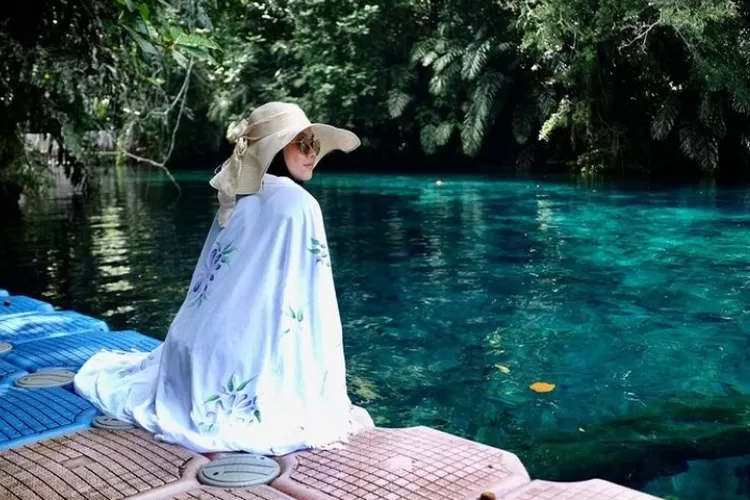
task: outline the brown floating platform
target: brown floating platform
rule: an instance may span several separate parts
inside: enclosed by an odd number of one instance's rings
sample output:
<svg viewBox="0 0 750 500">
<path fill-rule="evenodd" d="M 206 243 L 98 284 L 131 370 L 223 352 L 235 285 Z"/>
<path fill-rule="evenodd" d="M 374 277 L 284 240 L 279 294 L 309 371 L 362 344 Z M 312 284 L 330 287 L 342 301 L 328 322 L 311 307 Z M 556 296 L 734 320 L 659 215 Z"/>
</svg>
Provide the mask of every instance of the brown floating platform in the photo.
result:
<svg viewBox="0 0 750 500">
<path fill-rule="evenodd" d="M 233 488 L 220 488 L 202 485 L 196 480 L 201 467 L 210 462 L 207 457 L 176 446 L 157 441 L 148 433 L 138 429 L 114 431 L 95 429 L 81 431 L 0 452 L 0 500 L 355 500 L 445 499 L 450 500 L 476 500 L 480 498 L 519 500 L 646 500 L 654 497 L 598 479 L 574 483 L 531 481 L 519 459 L 513 454 L 425 427 L 400 429 L 371 428 L 361 431 L 338 449 L 304 451 L 277 458 L 283 473 L 269 485 Z M 243 454 L 216 454 L 222 456 Z"/>
<path fill-rule="evenodd" d="M 173 496 L 165 497 L 159 500 L 292 500 L 294 499 L 272 488 L 264 486 L 249 488 L 225 489 L 210 487 L 200 487 Z"/>
<path fill-rule="evenodd" d="M 527 483 L 530 477 L 516 455 L 424 427 L 404 429 L 368 429 L 354 436 L 344 449 L 337 450 L 301 452 L 281 459 L 282 476 L 272 483 L 274 487 L 294 497 L 315 500 L 343 499 L 388 500 L 419 498 L 476 499 L 485 491 L 491 491 L 498 497 Z"/>
<path fill-rule="evenodd" d="M 0 452 L 0 500 L 112 500 L 129 499 L 146 500 L 162 498 L 166 495 L 190 489 L 198 484 L 194 479 L 201 465 L 208 462 L 207 458 L 176 446 L 169 445 L 156 441 L 146 432 L 139 430 L 114 431 L 88 430 Z"/>
</svg>

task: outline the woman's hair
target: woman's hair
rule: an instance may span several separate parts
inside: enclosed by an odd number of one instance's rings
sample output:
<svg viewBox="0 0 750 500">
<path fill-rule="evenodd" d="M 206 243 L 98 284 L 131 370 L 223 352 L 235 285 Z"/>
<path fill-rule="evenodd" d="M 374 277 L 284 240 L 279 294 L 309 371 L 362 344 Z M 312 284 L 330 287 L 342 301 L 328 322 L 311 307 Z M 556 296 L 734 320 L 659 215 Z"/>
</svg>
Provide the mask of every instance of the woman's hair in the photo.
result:
<svg viewBox="0 0 750 500">
<path fill-rule="evenodd" d="M 283 148 L 275 155 L 270 164 L 268 170 L 267 168 L 267 173 L 280 177 L 285 177 L 289 178 L 296 183 L 303 186 L 303 182 L 298 180 L 292 176 L 288 168 L 283 156 Z"/>
</svg>

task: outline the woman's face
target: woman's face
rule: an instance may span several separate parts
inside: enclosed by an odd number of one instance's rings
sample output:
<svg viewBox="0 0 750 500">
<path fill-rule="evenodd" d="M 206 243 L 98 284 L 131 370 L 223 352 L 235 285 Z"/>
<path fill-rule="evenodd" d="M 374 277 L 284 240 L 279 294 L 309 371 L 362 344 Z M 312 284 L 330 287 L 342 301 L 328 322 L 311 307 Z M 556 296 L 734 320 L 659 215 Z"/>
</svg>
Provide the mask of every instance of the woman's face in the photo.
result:
<svg viewBox="0 0 750 500">
<path fill-rule="evenodd" d="M 308 128 L 301 133 L 292 141 L 283 148 L 283 157 L 289 172 L 293 178 L 304 183 L 312 178 L 317 156 L 320 150 L 319 143 L 313 134 L 312 129 Z"/>
</svg>

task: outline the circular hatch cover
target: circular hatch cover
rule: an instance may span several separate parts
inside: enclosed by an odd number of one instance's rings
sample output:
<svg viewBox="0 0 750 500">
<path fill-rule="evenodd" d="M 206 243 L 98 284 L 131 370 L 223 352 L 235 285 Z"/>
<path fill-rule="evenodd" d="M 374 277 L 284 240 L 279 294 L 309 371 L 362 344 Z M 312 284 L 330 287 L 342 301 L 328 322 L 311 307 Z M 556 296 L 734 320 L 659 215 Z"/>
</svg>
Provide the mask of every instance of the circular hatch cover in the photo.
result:
<svg viewBox="0 0 750 500">
<path fill-rule="evenodd" d="M 261 455 L 245 454 L 234 456 L 226 456 L 213 461 L 203 466 L 198 475 L 199 481 L 204 484 L 219 487 L 245 487 L 270 483 L 280 475 L 280 467 L 276 461 Z"/>
<path fill-rule="evenodd" d="M 15 385 L 19 387 L 31 389 L 36 389 L 58 387 L 64 386 L 72 383 L 75 376 L 74 372 L 62 369 L 53 369 L 49 370 L 44 370 L 20 377 L 15 381 Z"/>
<path fill-rule="evenodd" d="M 100 429 L 109 430 L 119 430 L 132 429 L 136 427 L 123 421 L 104 415 L 96 416 L 92 422 L 92 426 Z"/>
</svg>

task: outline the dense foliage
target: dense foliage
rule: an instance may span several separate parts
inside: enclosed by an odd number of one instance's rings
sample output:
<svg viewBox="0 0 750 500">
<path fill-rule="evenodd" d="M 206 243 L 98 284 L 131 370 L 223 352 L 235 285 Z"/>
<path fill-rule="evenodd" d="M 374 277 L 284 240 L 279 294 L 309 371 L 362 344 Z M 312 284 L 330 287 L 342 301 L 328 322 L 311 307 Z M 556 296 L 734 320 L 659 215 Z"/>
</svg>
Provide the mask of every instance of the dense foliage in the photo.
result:
<svg viewBox="0 0 750 500">
<path fill-rule="evenodd" d="M 228 123 L 266 100 L 283 99 L 298 101 L 313 118 L 355 128 L 365 141 L 363 160 L 400 159 L 429 170 L 441 161 L 463 166 L 489 164 L 498 168 L 660 172 L 671 176 L 745 173 L 750 147 L 750 12 L 745 4 L 719 0 L 503 0 L 471 2 L 462 0 L 74 0 L 26 0 L 0 22 L 0 111 L 0 187 L 32 186 L 38 169 L 48 166 L 23 145 L 23 133 L 48 134 L 56 141 L 56 164 L 63 165 L 76 182 L 84 178 L 87 152 L 113 139 L 116 159 L 146 162 L 159 167 L 197 154 L 217 151 Z"/>
</svg>

